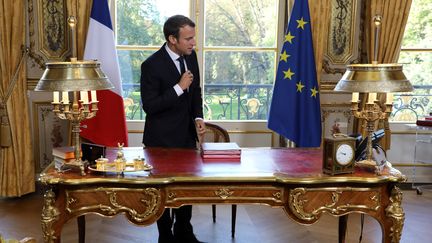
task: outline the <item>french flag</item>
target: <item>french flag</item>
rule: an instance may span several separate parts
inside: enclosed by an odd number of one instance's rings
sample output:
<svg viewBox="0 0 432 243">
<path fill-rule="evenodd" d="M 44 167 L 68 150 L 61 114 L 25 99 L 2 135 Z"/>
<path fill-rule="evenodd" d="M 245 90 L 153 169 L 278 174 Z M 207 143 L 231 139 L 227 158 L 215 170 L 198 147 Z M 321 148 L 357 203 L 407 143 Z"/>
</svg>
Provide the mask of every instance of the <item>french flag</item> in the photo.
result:
<svg viewBox="0 0 432 243">
<path fill-rule="evenodd" d="M 109 146 L 116 146 L 122 143 L 128 147 L 128 138 L 124 107 L 122 95 L 122 88 L 117 54 L 115 48 L 115 41 L 108 4 L 107 0 L 94 0 L 91 13 L 87 37 L 84 54 L 84 60 L 88 60 L 97 59 L 101 64 L 102 71 L 106 74 L 110 81 L 115 87 L 110 90 L 97 90 L 97 97 L 99 101 L 98 106 L 98 112 L 94 118 L 82 121 L 82 124 L 87 126 L 87 128 L 83 128 L 80 135 L 93 143 Z"/>
</svg>

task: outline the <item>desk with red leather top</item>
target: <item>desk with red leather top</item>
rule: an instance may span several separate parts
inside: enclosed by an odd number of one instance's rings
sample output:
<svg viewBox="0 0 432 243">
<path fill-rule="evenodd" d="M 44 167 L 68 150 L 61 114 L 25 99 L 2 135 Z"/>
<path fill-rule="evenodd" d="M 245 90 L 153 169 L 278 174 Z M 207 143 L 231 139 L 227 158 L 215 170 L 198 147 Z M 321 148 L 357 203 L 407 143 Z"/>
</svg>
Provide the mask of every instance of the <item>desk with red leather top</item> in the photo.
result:
<svg viewBox="0 0 432 243">
<path fill-rule="evenodd" d="M 330 176 L 322 173 L 322 151 L 318 149 L 256 148 L 242 148 L 240 161 L 203 161 L 198 150 L 129 147 L 123 150 L 128 162 L 139 156 L 144 157 L 146 162 L 154 167 L 150 172 L 132 172 L 121 175 L 114 173 L 97 173 L 90 171 L 84 176 L 74 172 L 59 173 L 53 168 L 47 169 L 39 178 L 48 188 L 44 196 L 44 206 L 42 212 L 42 227 L 45 242 L 60 242 L 62 226 L 68 220 L 90 213 L 97 213 L 104 216 L 112 216 L 123 212 L 132 223 L 139 225 L 151 225 L 162 215 L 165 207 L 174 208 L 189 204 L 260 204 L 283 208 L 289 217 L 302 224 L 311 224 L 317 221 L 324 212 L 340 217 L 340 240 L 344 240 L 346 215 L 350 213 L 363 213 L 373 217 L 381 224 L 383 235 L 383 242 L 399 242 L 405 217 L 401 206 L 402 194 L 397 185 L 403 178 L 386 175 L 378 176 L 369 172 L 356 170 L 353 174 Z M 116 149 L 109 149 L 106 156 L 112 161 L 115 157 Z"/>
</svg>

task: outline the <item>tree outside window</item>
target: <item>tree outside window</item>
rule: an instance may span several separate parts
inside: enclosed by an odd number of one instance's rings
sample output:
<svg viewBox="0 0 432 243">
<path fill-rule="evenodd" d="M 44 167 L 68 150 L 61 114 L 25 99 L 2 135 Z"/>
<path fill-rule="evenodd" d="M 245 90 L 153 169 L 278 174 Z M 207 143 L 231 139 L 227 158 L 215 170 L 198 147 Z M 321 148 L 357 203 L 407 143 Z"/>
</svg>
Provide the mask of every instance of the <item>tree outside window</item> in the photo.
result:
<svg viewBox="0 0 432 243">
<path fill-rule="evenodd" d="M 141 108 L 139 86 L 141 63 L 164 43 L 162 28 L 163 24 L 168 17 L 175 14 L 181 14 L 189 16 L 190 6 L 202 7 L 198 13 L 204 15 L 192 18 L 196 23 L 198 38 L 203 41 L 201 50 L 197 53 L 203 57 L 200 65 L 202 72 L 205 118 L 215 120 L 266 120 L 268 109 L 270 103 L 277 57 L 278 0 L 247 0 L 243 1 L 221 0 L 204 0 L 200 1 L 178 0 L 169 1 L 165 0 L 116 0 L 116 27 L 117 47 L 123 84 L 126 114 L 129 120 L 145 120 L 145 114 Z"/>
<path fill-rule="evenodd" d="M 392 121 L 413 122 L 422 118 L 432 112 L 432 104 L 431 100 L 432 94 L 432 21 L 432 0 L 413 0 L 409 16 L 402 43 L 402 47 L 398 63 L 404 64 L 404 73 L 414 86 L 414 90 L 412 94 L 404 94 L 395 96 L 393 113 L 392 111 Z"/>
</svg>

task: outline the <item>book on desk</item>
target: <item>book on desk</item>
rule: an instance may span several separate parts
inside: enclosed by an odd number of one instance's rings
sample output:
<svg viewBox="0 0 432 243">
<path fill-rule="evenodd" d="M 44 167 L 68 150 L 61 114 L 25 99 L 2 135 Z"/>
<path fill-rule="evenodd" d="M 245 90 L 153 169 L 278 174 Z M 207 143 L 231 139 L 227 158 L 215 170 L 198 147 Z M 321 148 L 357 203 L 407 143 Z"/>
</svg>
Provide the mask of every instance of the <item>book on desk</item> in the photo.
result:
<svg viewBox="0 0 432 243">
<path fill-rule="evenodd" d="M 232 160 L 239 161 L 241 157 L 241 149 L 236 143 L 230 142 L 214 143 L 216 142 L 206 142 L 201 144 L 201 155 L 203 159 L 207 159 L 228 160 Z"/>
<path fill-rule="evenodd" d="M 75 146 L 62 146 L 60 147 L 54 147 L 52 150 L 53 160 L 56 168 L 60 170 L 66 168 L 67 164 L 75 161 Z M 95 165 L 95 160 L 101 157 L 105 157 L 106 150 L 106 146 L 96 144 L 88 143 L 81 143 L 81 151 L 80 149 L 81 160 L 88 162 L 89 165 Z"/>
<path fill-rule="evenodd" d="M 417 120 L 416 123 L 417 126 L 423 126 L 432 127 L 432 119 L 428 120 L 430 119 L 426 119 L 424 120 Z"/>
</svg>

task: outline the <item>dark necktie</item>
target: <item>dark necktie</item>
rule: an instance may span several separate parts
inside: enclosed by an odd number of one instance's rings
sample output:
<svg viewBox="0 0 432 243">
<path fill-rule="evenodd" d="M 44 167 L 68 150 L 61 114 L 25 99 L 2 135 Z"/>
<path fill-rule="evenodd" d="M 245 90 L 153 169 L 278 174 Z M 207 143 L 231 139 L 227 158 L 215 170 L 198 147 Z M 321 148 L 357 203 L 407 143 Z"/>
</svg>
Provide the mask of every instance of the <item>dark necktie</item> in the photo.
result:
<svg viewBox="0 0 432 243">
<path fill-rule="evenodd" d="M 185 70 L 184 58 L 185 57 L 181 56 L 177 59 L 179 61 L 180 67 L 180 74 L 183 75 L 181 74 L 185 73 L 186 69 Z"/>
</svg>

